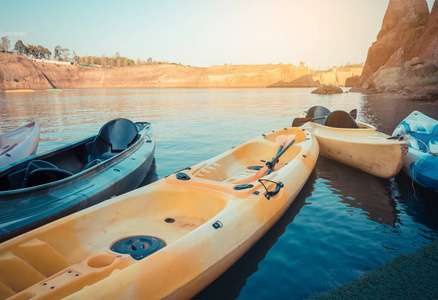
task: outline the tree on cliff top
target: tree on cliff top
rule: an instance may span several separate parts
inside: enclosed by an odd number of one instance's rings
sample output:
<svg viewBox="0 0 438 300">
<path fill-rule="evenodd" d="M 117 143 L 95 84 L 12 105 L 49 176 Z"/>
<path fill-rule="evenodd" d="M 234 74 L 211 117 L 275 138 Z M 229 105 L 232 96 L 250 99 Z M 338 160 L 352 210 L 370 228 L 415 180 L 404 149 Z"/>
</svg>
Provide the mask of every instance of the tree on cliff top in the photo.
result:
<svg viewBox="0 0 438 300">
<path fill-rule="evenodd" d="M 8 50 L 10 46 L 10 41 L 8 37 L 6 36 L 4 37 L 2 37 L 1 40 L 2 40 L 1 47 L 4 52 L 8 52 Z"/>
<path fill-rule="evenodd" d="M 36 55 L 38 51 L 37 47 L 33 45 L 28 45 L 30 44 L 26 45 L 26 47 L 25 52 L 24 52 L 26 56 L 31 56 L 32 58 L 36 58 Z"/>
<path fill-rule="evenodd" d="M 121 67 L 121 60 L 120 53 L 117 51 L 116 50 L 115 57 L 114 55 L 117 65 L 117 67 Z"/>
<path fill-rule="evenodd" d="M 73 49 L 73 54 L 72 52 L 73 57 L 73 61 L 78 64 L 80 63 L 80 55 L 79 57 Z"/>
<path fill-rule="evenodd" d="M 55 47 L 54 52 L 54 60 L 56 60 L 60 57 L 62 49 L 60 45 L 59 45 Z"/>
<path fill-rule="evenodd" d="M 37 47 L 39 51 L 37 54 L 37 57 L 41 59 L 50 59 L 52 53 L 51 52 L 51 51 L 44 47 L 40 45 L 37 46 L 39 47 Z"/>
<path fill-rule="evenodd" d="M 19 40 L 15 43 L 15 47 L 14 50 L 17 54 L 22 55 L 24 54 L 25 50 L 26 47 L 22 41 L 23 40 Z"/>
<path fill-rule="evenodd" d="M 65 62 L 69 61 L 70 49 L 66 48 L 63 48 L 61 51 L 62 60 Z"/>
</svg>

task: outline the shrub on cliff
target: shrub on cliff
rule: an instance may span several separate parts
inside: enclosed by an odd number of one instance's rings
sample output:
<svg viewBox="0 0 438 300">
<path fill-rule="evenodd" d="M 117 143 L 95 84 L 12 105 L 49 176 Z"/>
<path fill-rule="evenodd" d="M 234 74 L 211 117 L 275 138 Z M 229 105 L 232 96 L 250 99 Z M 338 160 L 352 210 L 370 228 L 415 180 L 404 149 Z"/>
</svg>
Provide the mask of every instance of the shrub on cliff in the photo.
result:
<svg viewBox="0 0 438 300">
<path fill-rule="evenodd" d="M 429 14 L 422 12 L 418 14 L 415 21 L 415 26 L 418 27 L 426 25 L 427 22 L 429 17 Z"/>
<path fill-rule="evenodd" d="M 420 86 L 433 85 L 438 85 L 438 72 L 433 75 L 434 76 L 427 77 L 419 81 L 416 85 Z"/>
</svg>

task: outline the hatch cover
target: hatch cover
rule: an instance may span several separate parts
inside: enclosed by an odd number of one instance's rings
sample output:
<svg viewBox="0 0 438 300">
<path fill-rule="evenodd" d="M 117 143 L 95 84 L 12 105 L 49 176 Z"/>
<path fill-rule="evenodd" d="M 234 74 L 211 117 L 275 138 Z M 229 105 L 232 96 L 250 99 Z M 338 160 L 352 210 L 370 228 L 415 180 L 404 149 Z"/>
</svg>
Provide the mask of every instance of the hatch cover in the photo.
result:
<svg viewBox="0 0 438 300">
<path fill-rule="evenodd" d="M 134 259 L 139 260 L 144 258 L 152 254 L 162 248 L 166 245 L 164 241 L 158 238 L 151 236 L 142 235 L 140 236 L 133 236 L 124 238 L 119 240 L 112 244 L 111 250 L 118 253 L 131 255 Z"/>
</svg>

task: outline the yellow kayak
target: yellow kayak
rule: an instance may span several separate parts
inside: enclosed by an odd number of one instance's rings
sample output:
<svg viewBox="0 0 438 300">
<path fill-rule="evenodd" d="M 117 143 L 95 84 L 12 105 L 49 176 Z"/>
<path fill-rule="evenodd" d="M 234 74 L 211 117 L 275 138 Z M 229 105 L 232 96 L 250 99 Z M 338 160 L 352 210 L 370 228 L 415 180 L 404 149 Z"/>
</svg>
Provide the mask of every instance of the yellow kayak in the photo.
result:
<svg viewBox="0 0 438 300">
<path fill-rule="evenodd" d="M 204 162 L 176 173 L 146 186 L 48 224 L 0 244 L 0 298 L 15 297 L 22 299 L 55 299 L 59 298 L 82 299 L 190 299 L 218 277 L 236 261 L 273 226 L 291 204 L 306 182 L 314 167 L 319 153 L 318 143 L 309 131 L 299 128 L 285 128 L 255 138 Z"/>
<path fill-rule="evenodd" d="M 391 178 L 398 174 L 402 167 L 409 147 L 407 142 L 396 139 L 390 139 L 390 136 L 377 131 L 374 126 L 361 122 L 355 121 L 348 113 L 341 111 L 335 111 L 322 117 L 317 115 L 314 118 L 306 116 L 305 112 L 299 118 L 294 120 L 294 127 L 298 120 L 307 121 L 300 127 L 307 130 L 317 137 L 320 149 L 320 154 L 339 162 L 358 169 L 378 177 L 385 178 Z"/>
<path fill-rule="evenodd" d="M 35 92 L 35 90 L 7 90 L 4 92 L 9 93 L 24 93 Z"/>
</svg>

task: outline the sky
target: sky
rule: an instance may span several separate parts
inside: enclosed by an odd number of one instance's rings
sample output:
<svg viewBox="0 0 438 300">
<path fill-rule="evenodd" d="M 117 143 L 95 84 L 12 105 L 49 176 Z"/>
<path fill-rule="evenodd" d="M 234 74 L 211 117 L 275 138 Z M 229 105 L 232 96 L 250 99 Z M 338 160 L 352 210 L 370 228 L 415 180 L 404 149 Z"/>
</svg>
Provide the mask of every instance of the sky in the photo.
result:
<svg viewBox="0 0 438 300">
<path fill-rule="evenodd" d="M 365 62 L 368 49 L 375 40 L 380 29 L 389 0 L 209 0 L 138 0 L 124 1 L 76 0 L 67 2 L 47 0 L 36 1 L 22 0 L 0 0 L 0 37 L 8 36 L 11 41 L 11 49 L 19 38 L 26 44 L 42 45 L 54 53 L 54 48 L 59 45 L 72 51 L 81 56 L 112 56 L 118 51 L 120 55 L 135 60 L 152 58 L 157 61 L 165 61 L 200 67 L 229 64 L 290 64 L 298 65 L 302 62 L 314 69 L 326 69 L 333 66 Z M 430 9 L 435 0 L 427 0 Z"/>
</svg>

